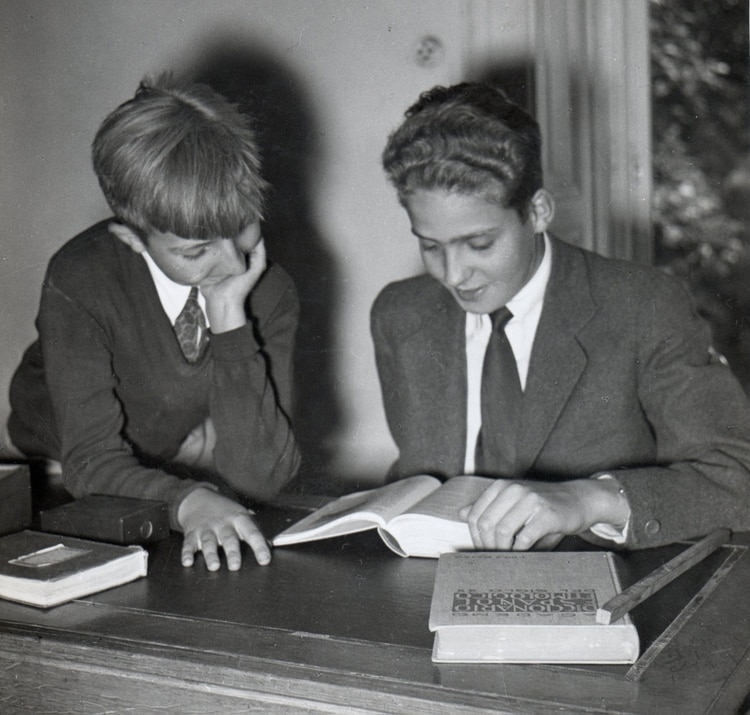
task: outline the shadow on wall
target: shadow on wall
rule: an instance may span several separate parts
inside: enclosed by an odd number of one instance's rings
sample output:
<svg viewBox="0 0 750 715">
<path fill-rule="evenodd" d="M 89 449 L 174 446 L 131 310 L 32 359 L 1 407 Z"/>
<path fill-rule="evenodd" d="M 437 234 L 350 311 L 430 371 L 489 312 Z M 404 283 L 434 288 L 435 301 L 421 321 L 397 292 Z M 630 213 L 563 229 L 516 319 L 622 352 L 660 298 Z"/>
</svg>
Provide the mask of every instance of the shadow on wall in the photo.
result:
<svg viewBox="0 0 750 715">
<path fill-rule="evenodd" d="M 301 311 L 295 358 L 295 403 L 292 416 L 295 432 L 303 452 L 303 466 L 293 488 L 308 491 L 324 491 L 331 464 L 331 437 L 339 429 L 340 409 L 335 392 L 333 349 L 334 343 L 334 307 L 336 299 L 336 267 L 315 226 L 311 215 L 309 185 L 316 163 L 316 126 L 299 82 L 279 58 L 253 48 L 249 50 L 247 40 L 219 38 L 202 49 L 193 68 L 192 78 L 210 85 L 252 116 L 263 156 L 263 174 L 272 186 L 268 199 L 263 230 L 269 257 L 287 270 L 293 279 L 300 297 Z"/>
<path fill-rule="evenodd" d="M 530 58 L 528 62 L 520 62 L 516 64 L 504 63 L 493 63 L 478 67 L 471 74 L 472 81 L 482 82 L 502 89 L 510 100 L 527 110 L 532 115 L 536 115 L 535 83 L 533 62 Z"/>
</svg>

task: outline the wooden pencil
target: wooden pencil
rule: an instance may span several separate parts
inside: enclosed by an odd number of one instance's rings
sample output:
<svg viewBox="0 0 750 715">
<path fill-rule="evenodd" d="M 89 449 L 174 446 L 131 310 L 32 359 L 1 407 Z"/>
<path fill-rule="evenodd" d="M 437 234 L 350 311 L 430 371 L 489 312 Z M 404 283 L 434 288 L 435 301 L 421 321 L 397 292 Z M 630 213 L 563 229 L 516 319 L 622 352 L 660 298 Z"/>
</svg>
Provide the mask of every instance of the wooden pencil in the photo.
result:
<svg viewBox="0 0 750 715">
<path fill-rule="evenodd" d="M 653 572 L 626 589 L 597 609 L 596 622 L 606 625 L 617 620 L 690 568 L 702 560 L 728 540 L 731 534 L 730 530 L 722 528 L 715 531 L 706 536 Z"/>
</svg>

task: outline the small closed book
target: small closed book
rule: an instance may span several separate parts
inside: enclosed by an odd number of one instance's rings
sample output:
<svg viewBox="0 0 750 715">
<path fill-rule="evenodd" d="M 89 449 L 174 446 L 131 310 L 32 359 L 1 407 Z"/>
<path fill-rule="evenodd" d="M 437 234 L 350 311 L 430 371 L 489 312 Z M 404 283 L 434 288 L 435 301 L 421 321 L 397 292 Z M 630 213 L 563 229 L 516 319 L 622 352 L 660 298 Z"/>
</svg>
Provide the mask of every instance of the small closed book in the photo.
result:
<svg viewBox="0 0 750 715">
<path fill-rule="evenodd" d="M 485 552 L 444 554 L 439 559 L 428 626 L 435 634 L 432 658 L 434 662 L 473 663 L 536 663 L 627 664 L 635 662 L 639 654 L 639 640 L 636 628 L 627 614 L 614 623 L 604 625 L 596 621 L 597 609 L 621 591 L 614 554 L 603 551 L 582 551 L 578 552 Z"/>
<path fill-rule="evenodd" d="M 25 604 L 45 608 L 54 606 L 132 581 L 147 574 L 147 553 L 141 546 L 122 546 L 33 531 L 27 530 L 0 537 L 0 597 Z"/>
<path fill-rule="evenodd" d="M 167 502 L 119 496 L 92 494 L 80 498 L 68 503 L 40 512 L 40 530 L 82 538 L 122 544 L 139 544 L 157 541 L 169 537 L 169 521 Z"/>
<path fill-rule="evenodd" d="M 358 492 L 338 498 L 305 517 L 273 538 L 273 546 L 284 546 L 376 529 L 389 548 L 399 555 L 432 558 L 438 558 L 441 553 L 474 549 L 468 524 L 457 515 L 462 507 L 473 503 L 494 480 L 476 476 L 458 476 L 443 482 L 431 476 L 417 475 L 370 490 Z"/>
</svg>

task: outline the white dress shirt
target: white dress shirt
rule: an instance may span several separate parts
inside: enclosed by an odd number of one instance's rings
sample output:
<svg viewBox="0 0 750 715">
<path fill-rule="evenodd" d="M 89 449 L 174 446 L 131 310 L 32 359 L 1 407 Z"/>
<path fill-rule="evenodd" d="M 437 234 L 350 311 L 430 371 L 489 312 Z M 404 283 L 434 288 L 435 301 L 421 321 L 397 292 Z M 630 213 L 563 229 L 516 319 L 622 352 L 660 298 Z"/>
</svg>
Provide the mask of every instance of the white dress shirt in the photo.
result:
<svg viewBox="0 0 750 715">
<path fill-rule="evenodd" d="M 533 344 L 543 305 L 545 293 L 551 271 L 551 245 L 548 235 L 544 233 L 544 255 L 534 275 L 506 305 L 513 316 L 505 326 L 505 332 L 515 358 L 522 390 L 525 390 Z M 481 425 L 481 386 L 484 357 L 492 330 L 490 315 L 467 312 L 465 326 L 466 344 L 467 384 L 466 447 L 464 465 L 464 474 L 475 474 L 475 459 L 476 444 Z M 606 524 L 594 524 L 590 530 L 598 536 L 620 543 L 625 543 L 629 521 L 621 528 Z M 608 473 L 597 478 L 613 478 Z"/>
<path fill-rule="evenodd" d="M 525 390 L 532 348 L 543 305 L 545 291 L 551 273 L 551 246 L 548 236 L 544 233 L 544 252 L 541 262 L 533 276 L 506 305 L 513 317 L 505 324 L 505 332 L 515 358 L 521 386 Z M 475 457 L 476 443 L 481 425 L 481 385 L 484 357 L 492 330 L 492 323 L 488 314 L 466 313 L 466 335 L 467 391 L 467 435 L 464 468 L 464 474 L 473 474 L 475 470 Z"/>
<path fill-rule="evenodd" d="M 154 261 L 147 251 L 140 253 L 144 258 L 155 286 L 162 306 L 173 326 L 185 306 L 191 290 L 191 286 L 179 284 L 167 277 Z M 205 298 L 199 289 L 198 294 L 198 302 L 203 312 L 207 328 L 210 326 L 206 310 L 206 303 Z M 201 337 L 200 333 L 196 338 L 199 342 Z"/>
</svg>

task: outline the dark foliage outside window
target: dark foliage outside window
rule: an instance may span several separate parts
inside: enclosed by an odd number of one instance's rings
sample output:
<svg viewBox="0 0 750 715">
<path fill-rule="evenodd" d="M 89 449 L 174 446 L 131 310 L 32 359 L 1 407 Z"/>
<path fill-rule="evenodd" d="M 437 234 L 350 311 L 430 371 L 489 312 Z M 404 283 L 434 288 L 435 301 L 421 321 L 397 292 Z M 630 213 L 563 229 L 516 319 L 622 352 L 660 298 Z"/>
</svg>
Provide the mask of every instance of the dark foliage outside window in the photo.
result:
<svg viewBox="0 0 750 715">
<path fill-rule="evenodd" d="M 653 210 L 656 262 L 687 281 L 701 310 L 711 322 L 717 347 L 727 358 L 746 390 L 750 392 L 750 57 L 748 53 L 748 0 L 650 0 L 653 121 L 654 196 Z"/>
</svg>

